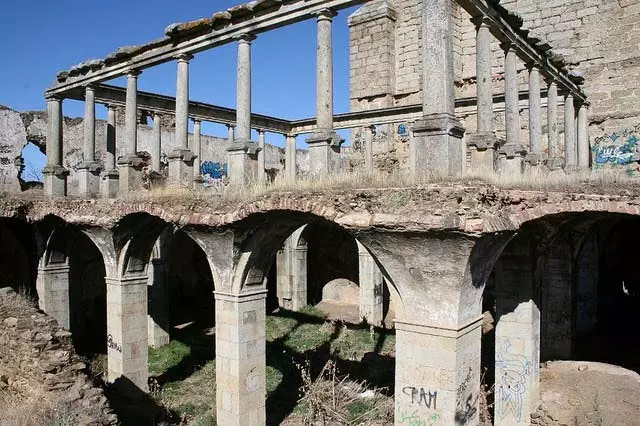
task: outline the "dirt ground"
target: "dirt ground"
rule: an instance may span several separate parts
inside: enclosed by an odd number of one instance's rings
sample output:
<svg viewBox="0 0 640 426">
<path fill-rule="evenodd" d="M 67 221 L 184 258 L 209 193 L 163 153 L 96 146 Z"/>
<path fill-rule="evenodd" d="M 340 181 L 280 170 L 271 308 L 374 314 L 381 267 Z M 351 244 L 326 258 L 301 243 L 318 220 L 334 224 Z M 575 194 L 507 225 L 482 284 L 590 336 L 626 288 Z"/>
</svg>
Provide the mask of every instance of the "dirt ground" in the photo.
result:
<svg viewBox="0 0 640 426">
<path fill-rule="evenodd" d="M 640 425 L 640 374 L 613 365 L 591 362 L 567 361 L 546 362 L 546 367 L 541 368 L 541 407 L 533 417 L 532 424 L 556 426 L 561 425 L 573 426 L 592 425 L 635 426 Z"/>
</svg>

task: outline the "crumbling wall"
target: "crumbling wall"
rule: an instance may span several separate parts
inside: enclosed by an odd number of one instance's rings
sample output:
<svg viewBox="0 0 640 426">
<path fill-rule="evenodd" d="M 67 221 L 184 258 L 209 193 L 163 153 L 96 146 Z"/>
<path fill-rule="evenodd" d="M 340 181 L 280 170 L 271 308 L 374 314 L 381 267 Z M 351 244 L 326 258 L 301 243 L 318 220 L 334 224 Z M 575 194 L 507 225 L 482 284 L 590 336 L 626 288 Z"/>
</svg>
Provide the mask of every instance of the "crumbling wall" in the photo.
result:
<svg viewBox="0 0 640 426">
<path fill-rule="evenodd" d="M 20 161 L 23 147 L 27 144 L 27 133 L 21 117 L 19 113 L 6 107 L 0 106 L 0 192 L 16 192 L 20 190 L 20 183 L 18 177 L 20 170 Z"/>
</svg>

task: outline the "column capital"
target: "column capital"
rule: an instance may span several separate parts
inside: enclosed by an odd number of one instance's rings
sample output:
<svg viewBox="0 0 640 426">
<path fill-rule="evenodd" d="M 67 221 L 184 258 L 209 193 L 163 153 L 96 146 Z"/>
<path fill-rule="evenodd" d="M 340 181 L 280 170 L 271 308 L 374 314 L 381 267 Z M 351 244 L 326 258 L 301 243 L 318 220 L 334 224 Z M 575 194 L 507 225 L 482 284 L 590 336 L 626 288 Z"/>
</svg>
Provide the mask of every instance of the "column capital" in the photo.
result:
<svg viewBox="0 0 640 426">
<path fill-rule="evenodd" d="M 191 121 L 192 120 L 194 124 L 200 124 L 202 121 L 202 119 L 194 117 L 191 117 Z"/>
<path fill-rule="evenodd" d="M 126 73 L 127 77 L 132 78 L 137 78 L 142 72 L 141 70 L 137 69 L 128 69 Z"/>
<path fill-rule="evenodd" d="M 110 103 L 105 103 L 104 105 L 107 110 L 111 110 L 116 111 L 118 106 L 114 104 Z"/>
<path fill-rule="evenodd" d="M 95 84 L 89 84 L 85 86 L 85 92 L 87 91 L 91 91 L 95 92 L 96 88 Z"/>
<path fill-rule="evenodd" d="M 330 20 L 330 21 L 338 14 L 334 10 L 327 8 L 319 11 L 314 14 L 316 17 L 318 21 L 325 20 Z"/>
<path fill-rule="evenodd" d="M 249 44 L 256 39 L 255 35 L 251 33 L 244 33 L 234 37 L 234 40 L 238 41 L 238 43 L 245 43 Z"/>
<path fill-rule="evenodd" d="M 45 99 L 47 102 L 52 101 L 56 101 L 60 102 L 63 101 L 64 97 L 58 94 L 45 94 Z"/>
<path fill-rule="evenodd" d="M 555 84 L 557 87 L 557 80 L 553 76 L 546 74 L 543 77 L 548 86 Z"/>
<path fill-rule="evenodd" d="M 283 135 L 287 138 L 295 138 L 299 135 L 295 133 L 286 133 Z"/>
<path fill-rule="evenodd" d="M 264 134 L 267 132 L 263 129 L 257 128 L 255 129 L 256 131 L 259 135 Z"/>
<path fill-rule="evenodd" d="M 189 53 L 180 53 L 174 57 L 179 62 L 187 62 L 187 63 L 193 59 L 194 57 L 195 56 Z"/>
<path fill-rule="evenodd" d="M 540 72 L 541 68 L 540 64 L 534 61 L 530 61 L 530 62 L 525 63 L 526 68 L 530 71 L 529 72 L 533 71 L 534 69 Z"/>
<path fill-rule="evenodd" d="M 515 50 L 517 45 L 516 44 L 515 42 L 509 40 L 500 44 L 501 49 L 506 53 L 510 52 L 511 50 Z"/>
<path fill-rule="evenodd" d="M 230 129 L 235 128 L 236 126 L 236 125 L 232 123 L 230 123 L 226 124 L 227 128 Z"/>
<path fill-rule="evenodd" d="M 473 17 L 469 20 L 475 25 L 476 29 L 479 29 L 481 27 L 490 27 L 491 20 L 485 15 L 478 15 L 480 16 Z"/>
</svg>

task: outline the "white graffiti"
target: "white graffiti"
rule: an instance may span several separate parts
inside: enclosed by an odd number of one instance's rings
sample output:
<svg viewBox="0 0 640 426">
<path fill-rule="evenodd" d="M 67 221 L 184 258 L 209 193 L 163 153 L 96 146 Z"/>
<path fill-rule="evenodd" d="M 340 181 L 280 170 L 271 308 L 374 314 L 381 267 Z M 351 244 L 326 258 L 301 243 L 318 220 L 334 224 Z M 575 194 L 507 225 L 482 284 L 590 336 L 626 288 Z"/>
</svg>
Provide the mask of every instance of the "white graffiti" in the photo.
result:
<svg viewBox="0 0 640 426">
<path fill-rule="evenodd" d="M 507 339 L 496 355 L 496 379 L 497 385 L 496 396 L 499 400 L 501 409 L 500 416 L 503 419 L 509 415 L 514 416 L 519 423 L 522 420 L 523 396 L 526 390 L 526 379 L 531 373 L 531 363 L 524 356 L 510 353 L 511 347 L 511 342 Z"/>
</svg>

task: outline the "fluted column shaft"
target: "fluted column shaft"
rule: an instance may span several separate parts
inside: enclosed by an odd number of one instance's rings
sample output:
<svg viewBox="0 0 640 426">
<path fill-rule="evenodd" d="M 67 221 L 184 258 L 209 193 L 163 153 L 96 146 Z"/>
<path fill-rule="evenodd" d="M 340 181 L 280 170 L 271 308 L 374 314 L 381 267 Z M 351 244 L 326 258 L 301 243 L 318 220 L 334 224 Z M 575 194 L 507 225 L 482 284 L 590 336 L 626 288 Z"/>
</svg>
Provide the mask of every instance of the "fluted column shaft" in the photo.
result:
<svg viewBox="0 0 640 426">
<path fill-rule="evenodd" d="M 52 167 L 58 167 L 62 166 L 62 135 L 63 129 L 62 125 L 63 121 L 62 112 L 62 99 L 55 97 L 47 98 L 47 105 L 48 119 L 46 149 L 47 157 L 47 166 Z"/>
<path fill-rule="evenodd" d="M 161 164 L 161 156 L 162 134 L 162 124 L 161 122 L 162 116 L 156 112 L 153 117 L 154 125 L 153 132 L 152 159 L 152 169 L 155 171 L 160 172 Z"/>
<path fill-rule="evenodd" d="M 85 163 L 93 163 L 95 160 L 95 91 L 93 87 L 87 86 L 85 89 L 85 99 L 84 122 L 84 138 L 83 155 Z"/>
<path fill-rule="evenodd" d="M 188 150 L 188 120 L 189 98 L 189 62 L 194 56 L 187 54 L 183 54 L 177 57 L 177 75 L 175 125 L 176 150 Z"/>
<path fill-rule="evenodd" d="M 249 34 L 244 34 L 238 37 L 237 89 L 237 127 L 236 138 L 241 142 L 249 142 L 251 139 L 251 43 L 256 37 Z"/>
<path fill-rule="evenodd" d="M 258 162 L 258 167 L 257 178 L 258 182 L 262 182 L 266 181 L 266 174 L 265 143 L 265 131 L 260 129 L 258 131 L 258 146 L 259 148 L 257 160 Z"/>
<path fill-rule="evenodd" d="M 565 96 L 564 113 L 565 153 L 565 167 L 569 169 L 575 168 L 577 164 L 577 156 L 576 147 L 575 128 L 576 126 L 575 117 L 574 97 L 570 93 Z"/>
<path fill-rule="evenodd" d="M 530 142 L 529 151 L 534 154 L 539 155 L 542 153 L 541 133 L 541 106 L 540 83 L 540 75 L 538 67 L 534 65 L 530 68 L 529 75 L 529 144 Z"/>
<path fill-rule="evenodd" d="M 320 12 L 317 16 L 317 127 L 319 131 L 333 131 L 333 59 L 332 36 L 332 25 L 333 17 L 337 15 L 334 11 L 327 9 Z"/>
<path fill-rule="evenodd" d="M 519 119 L 519 107 L 517 73 L 517 56 L 515 46 L 509 43 L 503 46 L 505 53 L 505 68 L 504 72 L 505 86 L 505 110 L 506 144 L 519 145 L 519 132 L 520 128 Z"/>
<path fill-rule="evenodd" d="M 106 137 L 106 170 L 109 172 L 116 170 L 116 107 L 113 105 L 109 105 L 108 108 L 107 118 Z"/>
<path fill-rule="evenodd" d="M 557 83 L 552 79 L 548 84 L 547 116 L 548 132 L 548 154 L 550 158 L 557 157 L 558 153 L 558 94 Z"/>
<path fill-rule="evenodd" d="M 201 176 L 200 169 L 202 152 L 201 145 L 201 121 L 197 119 L 194 119 L 193 142 L 193 152 L 195 156 L 193 166 L 193 172 L 194 178 L 198 178 Z"/>
<path fill-rule="evenodd" d="M 125 130 L 125 155 L 134 156 L 137 152 L 137 84 L 140 73 L 139 71 L 129 71 L 127 78 L 126 103 Z"/>
<path fill-rule="evenodd" d="M 577 137 L 578 159 L 578 167 L 581 169 L 585 169 L 589 168 L 589 150 L 588 123 L 588 108 L 586 104 L 580 104 L 578 112 Z"/>
<path fill-rule="evenodd" d="M 477 133 L 488 133 L 493 132 L 493 126 L 492 122 L 493 108 L 492 83 L 491 74 L 491 35 L 488 23 L 484 19 L 477 24 L 476 43 L 477 104 Z"/>
</svg>

